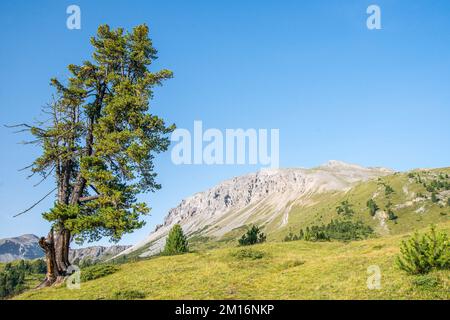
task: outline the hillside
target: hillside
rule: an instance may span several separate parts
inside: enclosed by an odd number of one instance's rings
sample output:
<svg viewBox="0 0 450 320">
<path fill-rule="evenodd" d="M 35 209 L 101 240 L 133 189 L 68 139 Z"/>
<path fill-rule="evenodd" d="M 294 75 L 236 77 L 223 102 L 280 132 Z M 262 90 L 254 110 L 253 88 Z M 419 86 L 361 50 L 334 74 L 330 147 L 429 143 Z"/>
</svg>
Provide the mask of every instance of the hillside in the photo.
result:
<svg viewBox="0 0 450 320">
<path fill-rule="evenodd" d="M 213 248 L 233 243 L 252 223 L 260 226 L 267 235 L 269 240 L 281 241 L 289 232 L 297 233 L 303 227 L 325 224 L 336 217 L 336 207 L 345 200 L 349 202 L 356 217 L 374 229 L 377 235 L 393 235 L 409 231 L 435 223 L 448 221 L 450 217 L 450 169 L 417 170 L 405 173 L 398 173 L 382 168 L 368 168 L 336 161 L 331 161 L 326 164 L 313 169 L 292 169 L 264 170 L 256 173 L 234 178 L 184 200 L 175 208 L 170 210 L 164 222 L 147 239 L 131 248 L 122 252 L 121 255 L 146 257 L 159 253 L 163 247 L 166 235 L 174 224 L 179 223 L 190 239 L 192 246 L 202 248 Z M 374 200 L 379 208 L 374 216 L 370 214 L 367 205 L 369 199 Z"/>
<path fill-rule="evenodd" d="M 114 299 L 118 297 L 127 298 L 164 299 L 450 299 L 450 271 L 435 271 L 425 276 L 410 276 L 396 267 L 394 262 L 399 250 L 399 242 L 409 235 L 403 234 L 347 243 L 339 242 L 309 242 L 301 241 L 264 243 L 247 248 L 236 247 L 195 252 L 179 256 L 157 257 L 137 262 L 122 264 L 116 273 L 94 280 L 82 283 L 80 290 L 72 290 L 62 287 L 29 291 L 15 298 L 20 299 Z M 381 290 L 371 290 L 367 289 L 367 267 L 377 265 L 381 271 Z M 450 234 L 450 222 L 439 223 L 438 228 Z"/>
<path fill-rule="evenodd" d="M 380 168 L 365 168 L 340 162 L 331 162 L 326 165 L 313 169 L 282 169 L 275 172 L 266 171 L 235 178 L 185 200 L 170 212 L 164 223 L 145 241 L 112 260 L 118 269 L 115 273 L 82 283 L 80 290 L 69 290 L 63 286 L 25 292 L 17 299 L 254 299 L 450 299 L 450 270 L 434 271 L 424 276 L 410 276 L 396 267 L 395 262 L 401 240 L 408 238 L 413 230 L 425 231 L 433 223 L 450 235 L 450 168 L 413 170 L 401 174 Z M 341 219 L 338 210 L 344 204 L 350 212 L 349 220 L 360 221 L 372 230 L 368 239 L 348 242 L 308 242 L 302 240 L 283 242 L 287 235 L 294 234 L 307 227 L 327 225 L 331 220 Z M 153 256 L 164 243 L 166 231 L 176 223 L 180 223 L 189 237 L 191 253 L 177 256 Z M 251 224 L 259 225 L 267 235 L 267 243 L 246 247 L 237 247 L 237 240 Z M 372 265 L 381 269 L 381 289 L 370 291 L 367 287 L 368 270 Z M 369 199 L 374 204 L 371 211 L 368 205 Z M 252 193 L 242 193 L 250 187 Z"/>
</svg>

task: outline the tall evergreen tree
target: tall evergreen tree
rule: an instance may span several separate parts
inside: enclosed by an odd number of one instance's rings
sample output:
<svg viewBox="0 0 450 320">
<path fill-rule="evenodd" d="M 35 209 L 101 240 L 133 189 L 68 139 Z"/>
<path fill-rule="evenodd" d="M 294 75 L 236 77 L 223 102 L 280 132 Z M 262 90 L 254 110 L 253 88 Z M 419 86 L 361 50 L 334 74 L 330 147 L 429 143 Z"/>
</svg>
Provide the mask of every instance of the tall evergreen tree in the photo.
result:
<svg viewBox="0 0 450 320">
<path fill-rule="evenodd" d="M 53 225 L 47 237 L 42 237 L 39 243 L 46 253 L 47 269 L 46 281 L 42 285 L 50 285 L 64 277 L 70 264 L 68 257 L 70 241 L 95 241 L 107 236 L 113 241 L 118 241 L 123 235 L 143 226 L 142 216 L 149 212 L 147 205 L 137 201 L 136 196 L 143 192 L 153 192 L 161 187 L 156 183 L 153 162 L 155 154 L 167 150 L 169 143 L 168 134 L 173 131 L 174 126 L 166 126 L 164 120 L 148 112 L 153 94 L 153 88 L 172 76 L 172 71 L 164 70 L 150 73 L 149 68 L 157 53 L 148 37 L 149 31 L 147 25 L 139 25 L 129 33 L 120 28 L 113 30 L 106 24 L 98 28 L 98 34 L 90 40 L 94 50 L 92 61 L 86 61 L 79 65 L 68 65 L 70 76 L 66 84 L 52 78 L 51 85 L 57 90 L 54 99 L 46 111 L 50 116 L 50 120 L 34 125 L 19 125 L 25 130 L 29 130 L 34 137 L 32 142 L 41 145 L 43 153 L 29 166 L 33 174 L 40 174 L 43 180 L 54 176 L 56 187 L 47 196 L 57 193 L 54 207 L 42 216 Z"/>
<path fill-rule="evenodd" d="M 165 248 L 163 253 L 167 255 L 181 254 L 182 253 L 188 252 L 188 242 L 186 238 L 180 225 L 176 223 L 170 231 L 166 240 Z"/>
</svg>

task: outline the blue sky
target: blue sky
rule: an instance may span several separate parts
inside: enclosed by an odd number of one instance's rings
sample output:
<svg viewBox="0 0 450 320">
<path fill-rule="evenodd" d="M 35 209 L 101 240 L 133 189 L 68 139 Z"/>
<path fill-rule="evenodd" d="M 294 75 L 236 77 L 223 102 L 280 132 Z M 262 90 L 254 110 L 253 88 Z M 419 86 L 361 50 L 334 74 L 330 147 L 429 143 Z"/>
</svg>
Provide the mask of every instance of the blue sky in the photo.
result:
<svg viewBox="0 0 450 320">
<path fill-rule="evenodd" d="M 174 71 L 175 77 L 156 91 L 152 107 L 153 112 L 182 128 L 192 129 L 194 120 L 202 120 L 205 128 L 280 128 L 280 163 L 282 167 L 309 167 L 318 165 L 330 159 L 337 159 L 369 166 L 385 166 L 400 170 L 422 167 L 442 167 L 450 164 L 450 10 L 450 1 L 337 1 L 98 1 L 42 1 L 0 2 L 0 36 L 2 43 L 0 54 L 0 124 L 29 122 L 40 115 L 40 107 L 50 100 L 52 91 L 48 84 L 51 77 L 66 78 L 66 65 L 89 59 L 92 52 L 89 41 L 99 24 L 128 28 L 144 22 L 150 26 L 152 39 L 160 57 L 152 68 L 156 70 L 163 67 Z M 17 218 L 11 216 L 28 206 L 52 189 L 51 182 L 33 188 L 34 181 L 26 179 L 27 174 L 16 170 L 29 164 L 38 153 L 38 149 L 17 144 L 26 137 L 12 134 L 11 130 L 0 127 L 0 238 L 29 233 L 45 235 L 50 227 L 41 218 L 41 213 L 53 205 L 50 198 L 27 214 Z M 169 152 L 157 158 L 156 168 L 163 188 L 158 192 L 141 196 L 153 209 L 144 228 L 124 237 L 121 243 L 132 244 L 145 237 L 181 199 L 231 177 L 258 170 L 258 166 L 176 166 L 171 163 Z M 366 8 L 371 4 L 380 5 L 382 15 L 382 30 L 368 30 L 366 26 Z M 72 4 L 80 5 L 82 15 L 81 30 L 67 30 L 66 25 L 66 7 Z"/>
</svg>

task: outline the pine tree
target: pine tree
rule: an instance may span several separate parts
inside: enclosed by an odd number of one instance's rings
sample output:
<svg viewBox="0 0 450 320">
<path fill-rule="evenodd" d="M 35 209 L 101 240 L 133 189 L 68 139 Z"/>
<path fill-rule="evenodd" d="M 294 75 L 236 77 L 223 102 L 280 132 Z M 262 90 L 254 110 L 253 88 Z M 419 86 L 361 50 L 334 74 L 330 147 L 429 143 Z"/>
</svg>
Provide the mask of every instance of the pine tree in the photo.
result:
<svg viewBox="0 0 450 320">
<path fill-rule="evenodd" d="M 33 174 L 41 175 L 43 180 L 54 176 L 55 188 L 39 201 L 56 192 L 55 206 L 42 217 L 51 223 L 51 229 L 47 237 L 42 237 L 39 243 L 46 253 L 47 277 L 42 286 L 51 285 L 65 276 L 70 263 L 68 258 L 70 242 L 96 241 L 107 236 L 112 242 L 119 241 L 123 235 L 143 226 L 145 222 L 140 218 L 149 212 L 147 205 L 137 201 L 137 194 L 144 192 L 153 192 L 161 187 L 155 180 L 153 160 L 156 154 L 167 150 L 170 142 L 168 135 L 175 126 L 166 126 L 163 120 L 149 112 L 149 102 L 153 96 L 153 88 L 173 76 L 169 69 L 150 73 L 149 66 L 156 58 L 156 52 L 148 36 L 149 30 L 146 25 L 137 26 L 129 33 L 120 28 L 113 30 L 106 24 L 98 28 L 98 34 L 90 40 L 94 50 L 92 61 L 86 61 L 79 65 L 68 65 L 70 75 L 66 84 L 52 78 L 51 83 L 56 92 L 54 100 L 45 111 L 51 117 L 34 125 L 18 125 L 35 136 L 32 141 L 42 147 L 42 153 L 29 167 Z M 33 206 L 21 213 L 29 211 Z"/>
<path fill-rule="evenodd" d="M 416 232 L 408 241 L 402 241 L 400 249 L 401 255 L 397 257 L 397 261 L 396 262 L 399 268 L 411 274 L 422 274 L 427 273 L 434 268 L 439 269 L 450 269 L 450 242 L 447 236 L 444 232 L 437 232 L 435 226 L 431 226 L 430 231 L 422 236 Z"/>
<path fill-rule="evenodd" d="M 260 231 L 260 228 L 254 225 L 249 229 L 248 229 L 246 233 L 239 239 L 239 244 L 242 245 L 253 245 L 258 243 L 262 243 L 266 241 L 266 235 Z"/>
<path fill-rule="evenodd" d="M 188 242 L 185 236 L 181 227 L 179 224 L 175 224 L 170 231 L 166 240 L 165 248 L 164 249 L 163 254 L 168 255 L 172 255 L 184 253 L 188 252 Z"/>
</svg>

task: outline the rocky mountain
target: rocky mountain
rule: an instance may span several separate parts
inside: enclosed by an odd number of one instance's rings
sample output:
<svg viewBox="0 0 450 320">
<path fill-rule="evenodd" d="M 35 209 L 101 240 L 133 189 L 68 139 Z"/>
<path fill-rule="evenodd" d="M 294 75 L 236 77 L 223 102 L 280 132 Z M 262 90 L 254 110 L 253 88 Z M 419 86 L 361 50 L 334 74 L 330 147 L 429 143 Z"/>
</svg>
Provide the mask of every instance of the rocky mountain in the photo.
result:
<svg viewBox="0 0 450 320">
<path fill-rule="evenodd" d="M 91 260 L 92 262 L 101 261 L 117 255 L 123 251 L 131 247 L 132 246 L 120 245 L 115 245 L 107 247 L 103 246 L 95 246 L 84 248 L 78 249 L 74 249 L 70 250 L 69 255 L 69 260 L 72 263 L 77 263 L 83 260 Z"/>
<path fill-rule="evenodd" d="M 227 180 L 206 191 L 198 193 L 181 201 L 179 205 L 169 211 L 162 224 L 157 226 L 154 232 L 143 241 L 120 254 L 127 254 L 140 249 L 142 257 L 149 256 L 160 252 L 164 245 L 166 236 L 174 224 L 180 224 L 187 236 L 207 237 L 213 239 L 220 239 L 237 228 L 253 223 L 264 226 L 266 230 L 274 230 L 282 228 L 288 224 L 291 210 L 295 206 L 308 204 L 313 201 L 313 196 L 318 194 L 336 191 L 344 191 L 348 190 L 358 183 L 394 173 L 386 168 L 369 168 L 337 161 L 330 161 L 323 165 L 310 169 L 268 169 Z"/>
<path fill-rule="evenodd" d="M 12 238 L 0 239 L 0 263 L 8 262 L 21 259 L 34 259 L 43 257 L 44 253 L 38 244 L 39 238 L 36 236 L 31 234 L 27 234 L 21 236 Z"/>
<path fill-rule="evenodd" d="M 4 263 L 22 259 L 27 260 L 35 259 L 44 257 L 44 253 L 38 244 L 39 238 L 35 235 L 27 234 L 18 237 L 10 238 L 0 239 L 0 262 Z M 92 262 L 102 260 L 116 255 L 130 247 L 131 246 L 111 246 L 109 247 L 99 246 L 90 247 L 70 250 L 69 259 L 72 262 L 78 262 L 85 259 L 90 259 Z"/>
</svg>

